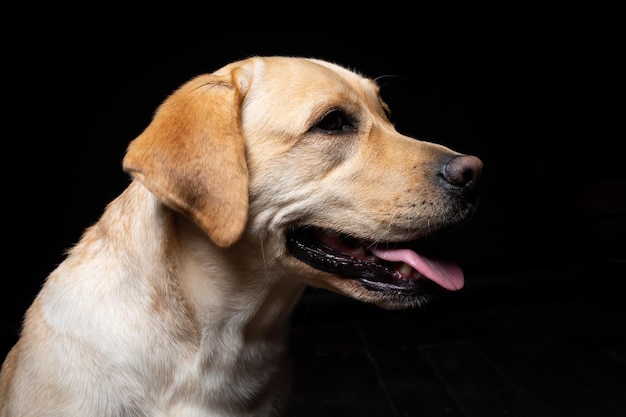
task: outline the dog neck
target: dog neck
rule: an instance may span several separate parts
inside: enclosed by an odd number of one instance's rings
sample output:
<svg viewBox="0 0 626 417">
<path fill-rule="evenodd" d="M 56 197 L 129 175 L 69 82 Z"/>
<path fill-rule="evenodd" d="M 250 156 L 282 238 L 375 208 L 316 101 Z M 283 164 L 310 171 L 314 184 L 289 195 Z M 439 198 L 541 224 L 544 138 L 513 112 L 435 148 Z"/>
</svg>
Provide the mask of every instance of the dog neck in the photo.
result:
<svg viewBox="0 0 626 417">
<path fill-rule="evenodd" d="M 228 248 L 219 248 L 190 220 L 159 202 L 145 187 L 135 181 L 122 198 L 139 198 L 143 200 L 144 212 L 133 221 L 137 245 L 152 242 L 153 250 L 164 251 L 158 256 L 148 255 L 142 268 L 152 269 L 152 277 L 161 276 L 155 283 L 161 287 L 160 292 L 164 294 L 178 292 L 174 295 L 184 303 L 200 337 L 213 339 L 225 330 L 231 335 L 238 332 L 244 344 L 266 340 L 283 340 L 289 324 L 289 318 L 306 285 L 300 280 L 287 274 L 269 273 L 266 263 L 275 261 L 265 258 L 262 243 L 245 237 Z M 153 265 L 154 259 L 166 259 L 167 265 Z M 152 219 L 141 222 L 146 210 Z M 144 260 L 139 259 L 137 264 L 143 264 Z M 135 222 L 144 223 L 139 227 Z"/>
<path fill-rule="evenodd" d="M 49 282 L 38 298 L 47 300 L 44 307 L 35 302 L 45 316 L 48 327 L 74 338 L 116 360 L 119 369 L 133 369 L 128 363 L 143 363 L 141 379 L 157 381 L 151 388 L 160 402 L 187 404 L 189 398 L 205 398 L 207 392 L 220 392 L 217 409 L 238 403 L 241 407 L 262 407 L 258 401 L 269 401 L 266 406 L 273 407 L 272 394 L 283 389 L 288 371 L 287 342 L 290 315 L 306 285 L 281 273 L 269 274 L 264 264 L 261 248 L 244 239 L 229 248 L 219 248 L 189 220 L 164 205 L 136 180 L 115 200 L 110 203 L 98 222 L 88 229 L 78 244 L 69 252 L 68 257 L 49 278 Z M 94 307 L 93 298 L 75 297 L 70 300 L 64 282 L 72 280 L 75 293 L 97 293 L 98 305 Z M 133 337 L 139 319 L 142 328 L 155 330 L 143 334 L 142 338 Z M 101 337 L 111 331 L 110 322 L 116 323 L 116 336 Z M 254 403 L 240 402 L 253 391 Z M 122 340 L 126 355 L 117 355 Z M 107 288 L 115 290 L 102 292 L 103 282 L 111 283 Z M 189 392 L 176 387 L 185 387 L 196 393 L 190 397 Z"/>
</svg>

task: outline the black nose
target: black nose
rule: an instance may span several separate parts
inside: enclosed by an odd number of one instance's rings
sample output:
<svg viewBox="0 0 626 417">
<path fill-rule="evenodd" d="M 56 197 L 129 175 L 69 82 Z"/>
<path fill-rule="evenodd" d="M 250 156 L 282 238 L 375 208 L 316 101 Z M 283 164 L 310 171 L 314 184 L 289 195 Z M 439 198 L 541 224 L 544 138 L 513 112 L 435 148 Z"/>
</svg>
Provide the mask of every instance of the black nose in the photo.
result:
<svg viewBox="0 0 626 417">
<path fill-rule="evenodd" d="M 443 167 L 442 174 L 447 183 L 453 186 L 458 190 L 465 194 L 471 194 L 477 191 L 479 185 L 481 172 L 483 168 L 483 163 L 479 158 L 469 155 L 458 155 L 447 161 Z"/>
</svg>

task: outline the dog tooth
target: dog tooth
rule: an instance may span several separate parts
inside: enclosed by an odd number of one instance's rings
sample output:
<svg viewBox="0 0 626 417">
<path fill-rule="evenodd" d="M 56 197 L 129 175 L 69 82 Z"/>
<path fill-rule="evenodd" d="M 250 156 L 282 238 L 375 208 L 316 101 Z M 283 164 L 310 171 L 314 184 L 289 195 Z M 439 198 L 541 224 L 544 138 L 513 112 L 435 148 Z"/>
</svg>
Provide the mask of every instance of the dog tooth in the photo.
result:
<svg viewBox="0 0 626 417">
<path fill-rule="evenodd" d="M 401 275 L 406 276 L 412 276 L 412 275 L 414 271 L 412 267 L 406 263 L 402 263 L 402 264 L 398 269 Z"/>
<path fill-rule="evenodd" d="M 362 256 L 367 256 L 365 248 L 362 245 L 357 247 L 354 250 L 356 254 Z"/>
</svg>

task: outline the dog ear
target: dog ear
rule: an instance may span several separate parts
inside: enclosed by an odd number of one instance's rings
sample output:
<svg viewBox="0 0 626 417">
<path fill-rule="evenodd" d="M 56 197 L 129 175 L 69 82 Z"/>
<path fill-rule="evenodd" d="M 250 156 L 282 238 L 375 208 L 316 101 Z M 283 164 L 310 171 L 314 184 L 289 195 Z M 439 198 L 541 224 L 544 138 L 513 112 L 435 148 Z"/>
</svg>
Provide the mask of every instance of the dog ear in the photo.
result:
<svg viewBox="0 0 626 417">
<path fill-rule="evenodd" d="M 137 179 L 165 204 L 189 217 L 199 225 L 219 247 L 228 247 L 240 238 L 246 225 L 248 214 L 248 170 L 245 158 L 245 146 L 240 124 L 240 110 L 244 81 L 236 80 L 235 71 L 228 71 L 221 75 L 207 74 L 196 77 L 179 88 L 161 104 L 147 128 L 129 144 L 123 163 L 123 169 Z"/>
</svg>

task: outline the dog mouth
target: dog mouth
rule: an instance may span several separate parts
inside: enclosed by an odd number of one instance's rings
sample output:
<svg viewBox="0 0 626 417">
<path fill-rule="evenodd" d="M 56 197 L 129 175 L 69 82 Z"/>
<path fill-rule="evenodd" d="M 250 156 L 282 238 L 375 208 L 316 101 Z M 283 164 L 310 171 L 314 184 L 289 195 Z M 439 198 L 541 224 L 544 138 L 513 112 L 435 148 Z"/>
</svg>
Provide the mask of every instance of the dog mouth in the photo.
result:
<svg viewBox="0 0 626 417">
<path fill-rule="evenodd" d="M 355 279 L 368 289 L 376 291 L 388 291 L 404 293 L 430 293 L 441 287 L 447 290 L 453 291 L 461 289 L 464 284 L 463 272 L 457 264 L 430 254 L 420 241 L 381 243 L 359 239 L 333 231 L 310 227 L 305 227 L 293 231 L 287 234 L 287 247 L 292 256 L 316 269 L 333 274 L 345 279 Z"/>
</svg>

